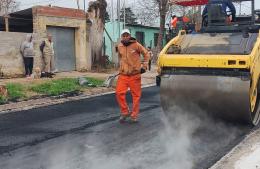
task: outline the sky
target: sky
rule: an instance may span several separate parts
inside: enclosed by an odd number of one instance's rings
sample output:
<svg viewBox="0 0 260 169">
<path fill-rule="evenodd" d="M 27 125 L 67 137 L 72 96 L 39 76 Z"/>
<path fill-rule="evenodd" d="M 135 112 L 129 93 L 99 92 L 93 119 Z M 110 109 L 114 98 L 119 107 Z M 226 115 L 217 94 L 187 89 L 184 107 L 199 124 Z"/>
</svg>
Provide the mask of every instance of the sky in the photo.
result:
<svg viewBox="0 0 260 169">
<path fill-rule="evenodd" d="M 24 9 L 29 8 L 36 5 L 47 5 L 52 4 L 50 5 L 57 6 L 71 8 L 77 8 L 77 0 L 15 0 L 21 3 L 19 8 L 20 10 Z M 125 1 L 127 7 L 131 7 L 132 8 L 134 13 L 138 12 L 137 10 L 136 12 L 138 5 L 138 0 L 120 0 L 122 7 L 123 2 Z M 241 8 L 241 11 L 238 10 L 237 13 L 245 14 L 249 14 L 251 13 L 250 9 L 250 5 L 246 4 Z M 117 0 L 106 0 L 108 3 L 108 7 L 110 12 L 112 11 L 111 8 L 111 4 L 114 4 L 114 15 L 116 15 L 116 4 Z M 260 9 L 260 0 L 255 0 L 255 9 Z M 84 9 L 84 0 L 79 0 L 81 9 Z M 159 20 L 155 20 L 151 26 L 158 26 L 159 24 Z M 94 0 L 85 0 L 86 8 L 85 6 L 86 10 L 88 7 L 88 3 Z M 108 14 L 111 16 L 111 13 Z"/>
<path fill-rule="evenodd" d="M 67 7 L 72 8 L 77 8 L 76 0 L 16 0 L 21 3 L 20 9 L 24 9 L 29 8 L 32 6 L 37 5 L 46 5 L 51 4 L 55 6 Z M 256 9 L 260 9 L 260 0 L 255 0 Z M 82 10 L 84 7 L 84 0 L 79 0 L 80 2 L 80 6 Z M 138 0 L 125 0 L 128 3 L 132 4 Z M 116 0 L 107 0 L 108 3 L 112 3 L 110 2 L 114 1 L 114 5 L 116 2 Z M 87 6 L 90 0 L 85 0 Z M 119 0 L 122 2 L 124 0 Z"/>
<path fill-rule="evenodd" d="M 16 0 L 21 3 L 20 8 L 20 9 L 24 9 L 29 8 L 32 6 L 37 5 L 45 5 L 52 4 L 54 6 L 58 6 L 72 8 L 77 8 L 77 5 L 76 0 Z M 79 0 L 80 2 L 80 8 L 83 9 L 84 9 L 84 0 Z M 131 4 L 138 0 L 125 0 L 127 4 Z M 110 5 L 112 1 L 113 1 L 115 5 L 117 0 L 107 0 L 107 1 Z M 86 7 L 90 1 L 94 1 L 92 0 L 85 0 L 85 1 Z M 119 0 L 122 2 L 123 2 L 123 0 Z"/>
<path fill-rule="evenodd" d="M 77 8 L 77 5 L 76 0 L 18 0 L 16 1 L 20 2 L 20 9 L 24 9 L 29 8 L 36 5 L 47 5 L 52 4 L 54 6 L 66 7 L 71 8 Z M 80 0 L 80 6 L 83 10 L 84 5 L 83 0 Z M 86 5 L 87 3 L 90 0 L 86 0 Z"/>
</svg>

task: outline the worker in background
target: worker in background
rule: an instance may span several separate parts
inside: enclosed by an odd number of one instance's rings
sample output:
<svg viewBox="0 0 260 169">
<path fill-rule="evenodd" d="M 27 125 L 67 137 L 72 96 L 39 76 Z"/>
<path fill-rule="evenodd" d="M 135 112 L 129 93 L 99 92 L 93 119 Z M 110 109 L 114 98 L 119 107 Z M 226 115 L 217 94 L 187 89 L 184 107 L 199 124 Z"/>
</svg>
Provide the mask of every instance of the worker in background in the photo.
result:
<svg viewBox="0 0 260 169">
<path fill-rule="evenodd" d="M 223 13 L 224 12 L 227 16 L 227 8 L 229 8 L 232 15 L 232 22 L 235 21 L 236 11 L 236 9 L 234 5 L 231 0 L 211 0 L 211 2 L 210 0 L 211 4 L 221 4 L 222 6 Z M 209 4 L 207 4 L 204 9 L 202 15 L 204 17 L 208 14 L 208 10 Z"/>
<path fill-rule="evenodd" d="M 131 37 L 130 31 L 128 29 L 124 29 L 121 33 L 121 42 L 118 46 L 119 61 L 120 61 L 119 75 L 116 87 L 116 97 L 121 111 L 121 115 L 119 121 L 121 123 L 126 121 L 129 116 L 131 122 L 137 122 L 139 111 L 140 102 L 141 94 L 141 73 L 145 73 L 147 69 L 149 57 L 148 51 L 140 44 L 135 39 Z M 133 102 L 132 110 L 130 110 L 126 101 L 126 94 L 129 88 L 132 96 Z M 141 64 L 141 53 L 144 57 L 144 61 L 143 64 Z"/>
<path fill-rule="evenodd" d="M 25 74 L 27 78 L 31 78 L 32 76 L 33 65 L 35 53 L 34 50 L 33 42 L 33 38 L 32 34 L 28 34 L 26 37 L 26 40 L 21 44 L 20 51 L 22 55 L 24 60 L 25 70 Z"/>
<path fill-rule="evenodd" d="M 191 21 L 190 20 L 187 16 L 186 18 L 186 16 L 178 17 L 175 15 L 172 16 L 171 24 L 171 28 L 176 30 L 176 29 L 181 30 L 185 30 L 186 24 Z M 179 29 L 176 27 L 179 27 L 180 25 L 180 28 Z M 178 25 L 179 22 L 179 26 Z"/>
<path fill-rule="evenodd" d="M 147 48 L 149 55 L 149 61 L 148 66 L 148 70 L 151 71 L 151 66 L 153 59 L 153 54 L 151 50 L 151 47 L 149 47 Z"/>
<path fill-rule="evenodd" d="M 57 72 L 57 69 L 55 69 L 55 65 L 54 60 L 55 62 L 54 55 L 54 45 L 52 39 L 52 35 L 48 33 L 47 38 L 47 39 L 42 42 L 40 46 L 40 49 L 42 52 L 44 63 L 44 69 L 43 76 L 48 77 L 52 77 L 53 74 Z"/>
<path fill-rule="evenodd" d="M 173 15 L 171 21 L 171 27 L 172 29 L 176 29 L 177 24 L 178 20 L 178 19 L 176 15 Z"/>
</svg>

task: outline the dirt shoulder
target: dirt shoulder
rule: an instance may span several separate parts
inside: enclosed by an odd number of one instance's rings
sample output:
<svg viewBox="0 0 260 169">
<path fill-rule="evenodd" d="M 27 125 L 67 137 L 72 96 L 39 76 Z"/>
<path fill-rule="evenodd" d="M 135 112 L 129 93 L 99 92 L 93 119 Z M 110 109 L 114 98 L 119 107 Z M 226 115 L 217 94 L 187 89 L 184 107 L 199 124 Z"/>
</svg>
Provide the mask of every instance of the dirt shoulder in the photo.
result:
<svg viewBox="0 0 260 169">
<path fill-rule="evenodd" d="M 98 96 L 109 93 L 113 93 L 115 88 L 116 80 L 111 88 L 102 87 L 86 88 L 80 94 L 76 94 L 71 96 L 66 95 L 52 96 L 46 97 L 44 96 L 42 97 L 34 93 L 33 92 L 28 100 L 27 100 L 15 102 L 11 102 L 7 104 L 0 105 L 0 114 L 16 111 L 26 110 L 34 108 L 47 106 L 57 104 L 63 103 L 69 101 L 84 99 L 85 98 Z M 1 80 L 0 84 L 17 83 L 25 85 L 36 84 L 41 84 L 50 81 L 54 79 L 71 78 L 85 77 L 94 78 L 102 80 L 105 80 L 108 76 L 116 73 L 116 71 L 111 71 L 109 72 L 100 73 L 90 72 L 84 72 L 86 73 L 78 72 L 69 72 L 57 73 L 57 75 L 52 79 L 43 78 L 41 79 L 28 79 L 24 78 L 6 79 Z M 157 75 L 156 71 L 156 67 L 153 67 L 152 70 L 142 74 L 142 86 L 153 85 L 155 84 L 155 76 Z"/>
</svg>

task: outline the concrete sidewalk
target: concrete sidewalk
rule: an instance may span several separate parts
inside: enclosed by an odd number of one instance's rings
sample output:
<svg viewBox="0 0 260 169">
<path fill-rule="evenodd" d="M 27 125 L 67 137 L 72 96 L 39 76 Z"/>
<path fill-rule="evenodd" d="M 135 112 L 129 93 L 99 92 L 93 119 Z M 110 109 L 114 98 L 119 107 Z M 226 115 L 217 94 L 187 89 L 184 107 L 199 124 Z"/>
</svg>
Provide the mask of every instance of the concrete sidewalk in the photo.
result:
<svg viewBox="0 0 260 169">
<path fill-rule="evenodd" d="M 209 169 L 260 169 L 260 128 L 258 127 L 253 131 L 241 142 L 228 153 L 228 154 L 223 157 L 213 166 Z"/>
</svg>

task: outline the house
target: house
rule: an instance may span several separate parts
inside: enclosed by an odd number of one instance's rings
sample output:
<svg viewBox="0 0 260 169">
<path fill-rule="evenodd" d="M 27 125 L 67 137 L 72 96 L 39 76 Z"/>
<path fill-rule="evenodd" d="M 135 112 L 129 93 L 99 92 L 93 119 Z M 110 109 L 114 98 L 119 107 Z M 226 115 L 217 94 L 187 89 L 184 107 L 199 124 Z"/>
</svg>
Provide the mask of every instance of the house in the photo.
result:
<svg viewBox="0 0 260 169">
<path fill-rule="evenodd" d="M 36 6 L 34 7 L 13 13 L 12 13 L 5 17 L 0 18 L 0 60 L 1 58 L 0 67 L 0 71 L 6 76 L 18 76 L 23 74 L 24 70 L 22 57 L 19 51 L 20 44 L 24 40 L 27 33 L 33 33 L 34 37 L 34 47 L 36 52 L 36 56 L 34 60 L 34 67 L 43 67 L 42 57 L 39 48 L 40 43 L 46 38 L 47 33 L 51 33 L 53 37 L 55 56 L 55 65 L 59 71 L 74 71 L 72 70 L 82 71 L 90 69 L 92 64 L 88 62 L 89 54 L 88 35 L 89 26 L 86 21 L 88 17 L 84 11 L 76 9 L 44 6 Z"/>
<path fill-rule="evenodd" d="M 135 25 L 131 24 L 126 24 L 125 27 L 126 28 L 130 30 L 131 34 L 132 37 L 136 38 L 139 43 L 141 43 L 145 48 L 150 47 L 153 49 L 155 49 L 157 45 L 159 33 L 159 28 L 157 27 L 146 26 L 138 24 Z M 123 23 L 121 22 L 107 22 L 105 26 L 105 32 L 104 36 L 105 42 L 105 54 L 109 56 L 110 60 L 111 60 L 115 63 L 117 63 L 117 60 L 114 48 L 119 41 L 120 39 L 120 32 L 122 31 L 123 27 Z M 166 42 L 165 37 L 163 43 L 165 44 Z"/>
</svg>

